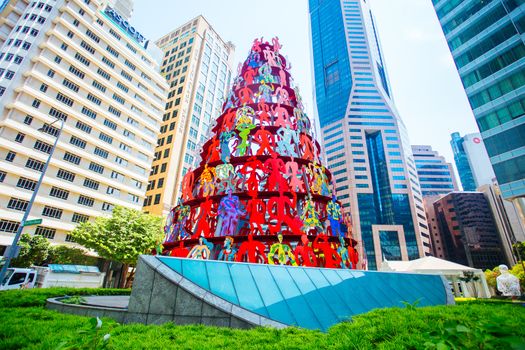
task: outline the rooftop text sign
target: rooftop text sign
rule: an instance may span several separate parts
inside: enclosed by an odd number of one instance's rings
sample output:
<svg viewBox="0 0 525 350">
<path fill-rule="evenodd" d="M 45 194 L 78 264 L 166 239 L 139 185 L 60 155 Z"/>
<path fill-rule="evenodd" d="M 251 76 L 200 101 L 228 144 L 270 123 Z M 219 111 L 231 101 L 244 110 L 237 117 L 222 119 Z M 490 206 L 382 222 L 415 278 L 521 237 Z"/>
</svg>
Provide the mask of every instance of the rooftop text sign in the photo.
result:
<svg viewBox="0 0 525 350">
<path fill-rule="evenodd" d="M 112 8 L 108 6 L 104 12 L 110 18 L 118 25 L 122 28 L 121 29 L 137 41 L 138 43 L 143 44 L 146 39 L 143 35 L 138 32 L 134 27 L 130 25 L 128 21 L 126 20 Z"/>
</svg>

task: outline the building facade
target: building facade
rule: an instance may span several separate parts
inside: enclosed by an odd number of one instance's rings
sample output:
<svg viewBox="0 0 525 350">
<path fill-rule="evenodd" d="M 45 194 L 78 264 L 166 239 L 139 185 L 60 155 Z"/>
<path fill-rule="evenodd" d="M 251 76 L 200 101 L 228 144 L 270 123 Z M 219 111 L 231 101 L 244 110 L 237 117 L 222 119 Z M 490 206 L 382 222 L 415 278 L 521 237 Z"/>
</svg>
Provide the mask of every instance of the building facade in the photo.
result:
<svg viewBox="0 0 525 350">
<path fill-rule="evenodd" d="M 451 139 L 450 143 L 454 154 L 454 158 L 463 187 L 464 191 L 474 191 L 479 187 L 483 185 L 492 184 L 495 175 L 488 155 L 484 144 L 480 134 L 476 133 L 467 134 L 463 136 L 456 132 L 451 134 Z"/>
<path fill-rule="evenodd" d="M 20 17 L 5 38 L 0 50 L 0 193 L 0 237 L 2 246 L 10 245 L 57 136 L 58 143 L 28 219 L 42 219 L 42 224 L 25 228 L 24 232 L 39 234 L 57 243 L 72 241 L 67 234 L 79 223 L 104 215 L 110 215 L 114 204 L 141 210 L 168 87 L 158 71 L 158 65 L 144 47 L 145 39 L 134 28 L 122 26 L 114 10 L 102 7 L 98 1 L 78 0 L 48 0 L 27 2 L 11 2 Z M 59 120 L 65 122 L 61 134 Z"/>
<path fill-rule="evenodd" d="M 519 212 L 513 204 L 502 197 L 499 187 L 495 180 L 492 184 L 482 185 L 478 189 L 485 197 L 491 209 L 505 256 L 508 266 L 512 266 L 519 262 L 512 247 L 517 241 L 525 242 L 525 229 L 519 217 Z"/>
<path fill-rule="evenodd" d="M 518 0 L 496 0 L 486 1 L 464 0 L 432 0 L 441 25 L 472 108 L 504 198 L 514 200 L 523 214 L 525 201 L 525 44 L 523 38 L 525 30 L 525 2 Z"/>
<path fill-rule="evenodd" d="M 459 190 L 453 169 L 451 164 L 446 162 L 445 158 L 436 151 L 434 151 L 430 145 L 413 145 L 412 149 L 418 177 L 423 197 L 439 195 Z"/>
<path fill-rule="evenodd" d="M 475 268 L 486 269 L 491 269 L 505 262 L 504 255 L 489 205 L 482 193 L 476 192 L 452 192 L 436 201 L 434 205 L 437 220 L 443 243 L 444 259 Z"/>
<path fill-rule="evenodd" d="M 179 199 L 182 180 L 187 171 L 199 164 L 201 147 L 212 124 L 220 113 L 227 89 L 230 86 L 234 56 L 234 46 L 229 42 L 225 42 L 214 30 L 204 17 L 199 16 L 157 40 L 156 44 L 164 51 L 164 58 L 160 71 L 170 85 L 170 89 L 155 154 L 155 158 L 149 180 L 146 199 L 144 203 L 144 211 L 159 215 L 166 215 Z"/>
<path fill-rule="evenodd" d="M 352 215 L 354 236 L 361 244 L 362 256 L 366 257 L 369 269 L 377 269 L 383 260 L 407 260 L 419 258 L 430 251 L 430 239 L 416 169 L 405 127 L 394 106 L 373 17 L 367 3 L 361 0 L 309 0 L 309 7 L 315 80 L 315 95 L 318 119 L 327 164 L 334 176 L 338 198 L 343 204 L 344 209 Z"/>
</svg>

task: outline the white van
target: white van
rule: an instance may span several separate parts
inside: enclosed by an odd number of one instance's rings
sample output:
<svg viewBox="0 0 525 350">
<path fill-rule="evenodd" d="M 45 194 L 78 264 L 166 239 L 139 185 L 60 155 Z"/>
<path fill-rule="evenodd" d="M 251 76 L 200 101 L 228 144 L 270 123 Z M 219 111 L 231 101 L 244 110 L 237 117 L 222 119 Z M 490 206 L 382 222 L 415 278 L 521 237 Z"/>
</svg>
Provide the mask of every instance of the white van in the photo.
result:
<svg viewBox="0 0 525 350">
<path fill-rule="evenodd" d="M 105 273 L 101 273 L 96 266 L 72 265 L 67 265 L 51 264 L 46 267 L 40 267 L 36 266 L 32 268 L 9 268 L 6 276 L 3 282 L 0 286 L 0 290 L 35 288 L 64 287 L 79 288 L 101 288 L 103 284 Z"/>
<path fill-rule="evenodd" d="M 21 289 L 29 288 L 33 288 L 36 282 L 37 272 L 35 269 L 23 268 L 8 268 L 7 273 L 4 280 L 0 286 L 0 290 Z"/>
</svg>

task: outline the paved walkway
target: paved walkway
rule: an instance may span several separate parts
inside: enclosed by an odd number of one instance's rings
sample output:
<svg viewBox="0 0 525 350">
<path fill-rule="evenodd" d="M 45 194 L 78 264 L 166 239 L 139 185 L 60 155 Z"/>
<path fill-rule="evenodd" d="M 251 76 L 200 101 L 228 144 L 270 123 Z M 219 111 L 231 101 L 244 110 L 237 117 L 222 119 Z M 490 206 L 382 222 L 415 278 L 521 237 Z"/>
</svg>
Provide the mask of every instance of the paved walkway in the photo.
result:
<svg viewBox="0 0 525 350">
<path fill-rule="evenodd" d="M 88 296 L 83 298 L 87 301 L 83 305 L 89 305 L 93 306 L 106 307 L 114 308 L 127 309 L 129 302 L 130 296 L 120 296 L 114 295 L 116 296 Z"/>
</svg>

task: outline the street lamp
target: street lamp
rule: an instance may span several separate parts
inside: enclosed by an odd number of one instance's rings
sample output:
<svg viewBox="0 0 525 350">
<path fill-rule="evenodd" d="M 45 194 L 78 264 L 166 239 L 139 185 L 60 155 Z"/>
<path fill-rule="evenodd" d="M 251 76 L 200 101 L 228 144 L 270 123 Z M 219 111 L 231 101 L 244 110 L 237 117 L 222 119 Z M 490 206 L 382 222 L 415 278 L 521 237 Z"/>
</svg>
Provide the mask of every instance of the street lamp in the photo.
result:
<svg viewBox="0 0 525 350">
<path fill-rule="evenodd" d="M 51 159 L 54 152 L 64 125 L 64 120 L 56 118 L 51 124 L 47 125 L 48 127 L 53 125 L 57 121 L 61 123 L 60 129 L 55 137 L 55 141 L 52 148 L 50 152 L 47 160 L 43 168 L 38 182 L 36 185 L 31 198 L 26 209 L 13 241 L 5 259 L 5 262 L 0 271 L 0 284 L 3 283 L 6 273 L 11 261 L 15 256 L 18 251 L 18 247 L 17 246 L 25 224 L 37 195 L 40 186 L 42 182 Z M 40 131 L 44 131 L 44 127 L 42 127 L 37 130 Z"/>
</svg>

